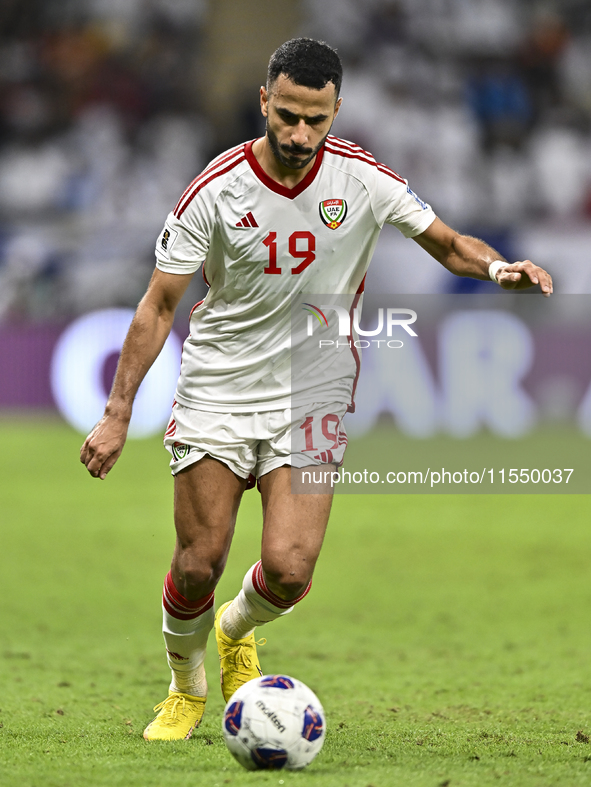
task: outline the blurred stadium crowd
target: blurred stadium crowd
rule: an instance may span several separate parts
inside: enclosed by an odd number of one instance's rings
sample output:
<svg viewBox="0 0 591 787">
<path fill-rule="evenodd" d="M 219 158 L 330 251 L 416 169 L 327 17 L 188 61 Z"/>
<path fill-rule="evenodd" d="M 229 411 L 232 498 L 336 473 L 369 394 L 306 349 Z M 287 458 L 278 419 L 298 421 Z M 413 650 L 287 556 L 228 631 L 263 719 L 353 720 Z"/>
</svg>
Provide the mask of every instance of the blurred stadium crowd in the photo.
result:
<svg viewBox="0 0 591 787">
<path fill-rule="evenodd" d="M 67 317 L 96 308 L 137 304 L 153 266 L 153 244 L 165 217 L 188 182 L 221 147 L 204 103 L 200 64 L 212 0 L 4 0 L 0 18 L 0 319 L 47 319 Z M 345 62 L 344 104 L 334 132 L 359 143 L 402 174 L 447 223 L 490 239 L 508 257 L 511 235 L 520 227 L 553 227 L 588 239 L 591 205 L 591 6 L 587 0 L 544 3 L 520 0 L 301 0 L 301 26 L 292 32 L 323 38 L 338 48 Z M 239 112 L 222 147 L 255 136 L 263 130 L 255 108 L 263 72 L 257 76 Z M 433 278 L 416 284 L 416 291 L 444 290 L 450 282 Z"/>
</svg>

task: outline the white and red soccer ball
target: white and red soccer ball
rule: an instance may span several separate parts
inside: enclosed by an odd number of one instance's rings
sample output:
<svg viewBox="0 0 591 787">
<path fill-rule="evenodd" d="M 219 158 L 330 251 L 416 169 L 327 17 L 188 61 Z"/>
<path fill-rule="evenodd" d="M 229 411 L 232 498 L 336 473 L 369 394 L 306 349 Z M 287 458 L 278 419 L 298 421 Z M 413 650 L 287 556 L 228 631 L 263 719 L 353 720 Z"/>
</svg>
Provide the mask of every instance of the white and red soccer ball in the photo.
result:
<svg viewBox="0 0 591 787">
<path fill-rule="evenodd" d="M 222 727 L 225 741 L 229 750 L 242 766 L 249 770 L 268 769 L 300 770 L 309 764 L 320 751 L 324 742 L 326 726 L 323 708 L 315 694 L 307 686 L 297 679 L 282 675 L 268 675 L 250 681 L 239 688 L 228 701 L 224 713 Z"/>
</svg>

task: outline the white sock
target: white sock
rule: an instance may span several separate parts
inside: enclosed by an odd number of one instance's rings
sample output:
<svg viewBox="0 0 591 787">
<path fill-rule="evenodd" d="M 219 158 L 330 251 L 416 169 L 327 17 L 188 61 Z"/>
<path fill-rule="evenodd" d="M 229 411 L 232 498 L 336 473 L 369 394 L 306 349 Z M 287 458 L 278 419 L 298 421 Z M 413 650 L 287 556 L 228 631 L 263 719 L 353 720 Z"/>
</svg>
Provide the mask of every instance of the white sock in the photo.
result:
<svg viewBox="0 0 591 787">
<path fill-rule="evenodd" d="M 226 609 L 223 614 L 220 622 L 223 633 L 232 639 L 241 639 L 250 635 L 256 626 L 260 626 L 292 611 L 295 604 L 301 600 L 309 592 L 311 582 L 298 598 L 288 601 L 280 598 L 269 589 L 265 581 L 261 561 L 258 561 L 245 575 L 242 588 L 237 596 Z"/>
<path fill-rule="evenodd" d="M 165 579 L 163 595 L 163 634 L 167 651 L 167 658 L 172 674 L 170 691 L 180 692 L 194 696 L 203 697 L 207 696 L 207 683 L 205 675 L 204 662 L 208 636 L 214 622 L 213 593 L 196 601 L 191 601 L 183 597 L 176 588 L 169 573 Z"/>
</svg>

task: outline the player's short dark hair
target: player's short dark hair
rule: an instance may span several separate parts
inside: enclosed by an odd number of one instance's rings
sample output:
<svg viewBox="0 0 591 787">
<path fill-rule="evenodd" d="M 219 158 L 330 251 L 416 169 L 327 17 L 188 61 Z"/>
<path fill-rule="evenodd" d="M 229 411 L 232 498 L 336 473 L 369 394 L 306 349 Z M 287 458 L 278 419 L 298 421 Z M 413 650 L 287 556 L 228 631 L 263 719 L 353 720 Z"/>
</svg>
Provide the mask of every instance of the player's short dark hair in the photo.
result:
<svg viewBox="0 0 591 787">
<path fill-rule="evenodd" d="M 303 37 L 289 40 L 280 46 L 273 54 L 269 62 L 267 77 L 267 87 L 270 88 L 280 74 L 284 74 L 296 84 L 315 89 L 321 90 L 331 81 L 334 85 L 338 98 L 342 81 L 342 63 L 336 51 L 325 42 Z"/>
</svg>

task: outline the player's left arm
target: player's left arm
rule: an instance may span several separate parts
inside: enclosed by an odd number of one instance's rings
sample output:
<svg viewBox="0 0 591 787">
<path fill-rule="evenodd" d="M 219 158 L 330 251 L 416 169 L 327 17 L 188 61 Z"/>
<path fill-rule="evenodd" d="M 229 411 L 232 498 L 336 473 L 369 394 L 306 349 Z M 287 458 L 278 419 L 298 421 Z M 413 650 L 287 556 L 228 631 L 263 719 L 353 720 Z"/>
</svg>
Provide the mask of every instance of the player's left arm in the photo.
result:
<svg viewBox="0 0 591 787">
<path fill-rule="evenodd" d="M 456 275 L 486 280 L 492 278 L 503 288 L 508 290 L 523 289 L 538 285 L 545 297 L 549 297 L 553 291 L 552 278 L 545 270 L 535 265 L 529 260 L 509 263 L 496 251 L 483 241 L 473 237 L 460 234 L 436 218 L 426 230 L 413 238 L 427 252 L 451 272 Z"/>
</svg>

